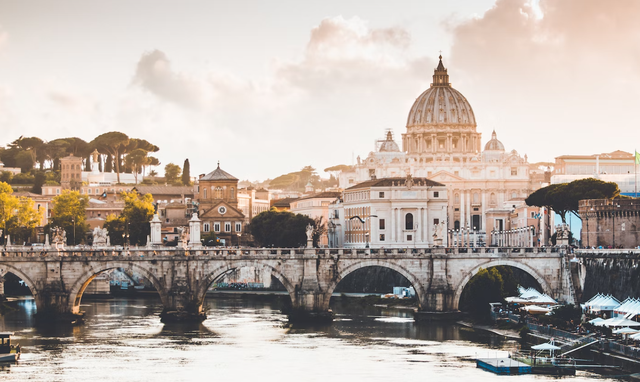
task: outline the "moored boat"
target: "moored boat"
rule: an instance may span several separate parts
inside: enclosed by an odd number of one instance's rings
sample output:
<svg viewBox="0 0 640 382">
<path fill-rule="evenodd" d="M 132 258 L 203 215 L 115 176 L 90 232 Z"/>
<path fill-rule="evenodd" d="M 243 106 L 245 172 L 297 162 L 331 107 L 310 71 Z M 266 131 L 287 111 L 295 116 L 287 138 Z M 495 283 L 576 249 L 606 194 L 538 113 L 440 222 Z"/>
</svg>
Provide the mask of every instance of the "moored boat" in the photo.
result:
<svg viewBox="0 0 640 382">
<path fill-rule="evenodd" d="M 0 332 L 0 362 L 14 362 L 18 360 L 20 356 L 21 351 L 19 343 L 15 345 L 11 343 L 11 336 L 15 333 L 11 332 Z"/>
</svg>

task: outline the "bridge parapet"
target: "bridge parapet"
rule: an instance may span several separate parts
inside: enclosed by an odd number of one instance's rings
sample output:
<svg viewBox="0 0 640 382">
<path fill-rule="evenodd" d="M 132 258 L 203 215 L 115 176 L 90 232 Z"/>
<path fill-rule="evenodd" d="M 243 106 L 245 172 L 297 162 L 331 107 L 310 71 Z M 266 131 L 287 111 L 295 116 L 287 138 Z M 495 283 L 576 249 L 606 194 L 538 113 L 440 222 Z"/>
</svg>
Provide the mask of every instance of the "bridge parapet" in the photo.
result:
<svg viewBox="0 0 640 382">
<path fill-rule="evenodd" d="M 16 246 L 0 252 L 0 277 L 9 272 L 16 274 L 28 284 L 34 294 L 38 311 L 75 315 L 79 312 L 82 295 L 87 285 L 100 273 L 115 268 L 124 268 L 140 273 L 152 283 L 160 295 L 168 317 L 184 319 L 202 319 L 204 298 L 211 284 L 234 269 L 253 267 L 265 270 L 280 280 L 289 293 L 293 307 L 303 312 L 323 314 L 328 311 L 330 297 L 340 281 L 359 269 L 373 266 L 389 268 L 403 275 L 417 290 L 419 310 L 443 312 L 457 311 L 459 298 L 466 284 L 480 269 L 503 265 L 519 268 L 532 275 L 550 295 L 562 299 L 568 295 L 562 251 L 557 248 L 513 248 L 481 247 L 352 249 L 332 248 L 311 249 L 291 248 L 197 248 L 153 247 L 108 248 L 72 247 L 59 251 L 55 249 L 42 250 Z"/>
</svg>

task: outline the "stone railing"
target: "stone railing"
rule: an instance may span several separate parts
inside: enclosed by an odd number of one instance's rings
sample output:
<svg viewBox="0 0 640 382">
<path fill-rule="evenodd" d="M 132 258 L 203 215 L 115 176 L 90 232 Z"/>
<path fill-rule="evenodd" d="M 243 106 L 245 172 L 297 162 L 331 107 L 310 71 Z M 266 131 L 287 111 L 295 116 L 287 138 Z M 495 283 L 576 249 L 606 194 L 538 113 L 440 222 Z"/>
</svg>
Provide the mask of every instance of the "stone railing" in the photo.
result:
<svg viewBox="0 0 640 382">
<path fill-rule="evenodd" d="M 581 257 L 627 257 L 629 256 L 636 257 L 640 256 L 640 249 L 636 249 L 630 248 L 632 249 L 578 249 L 574 250 L 574 255 Z"/>
<path fill-rule="evenodd" d="M 510 248 L 486 247 L 468 248 L 464 247 L 414 248 L 347 249 L 343 248 L 233 248 L 195 247 L 183 249 L 175 247 L 125 247 L 119 246 L 100 248 L 94 248 L 87 246 L 66 247 L 60 250 L 53 248 L 46 249 L 26 246 L 12 246 L 1 250 L 0 257 L 31 257 L 60 256 L 65 257 L 84 256 L 95 257 L 104 256 L 129 257 L 162 256 L 170 257 L 177 256 L 218 256 L 281 257 L 286 256 L 295 257 L 299 256 L 340 257 L 404 257 L 453 256 L 524 257 L 541 254 L 559 253 L 559 248 L 550 247 L 546 248 Z"/>
</svg>

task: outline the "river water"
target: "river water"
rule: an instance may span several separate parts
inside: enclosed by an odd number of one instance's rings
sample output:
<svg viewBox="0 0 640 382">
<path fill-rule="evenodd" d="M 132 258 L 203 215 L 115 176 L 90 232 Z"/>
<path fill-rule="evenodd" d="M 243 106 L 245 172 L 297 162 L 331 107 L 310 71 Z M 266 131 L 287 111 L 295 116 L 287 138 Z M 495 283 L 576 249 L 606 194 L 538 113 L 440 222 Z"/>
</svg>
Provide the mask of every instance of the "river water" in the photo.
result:
<svg viewBox="0 0 640 382">
<path fill-rule="evenodd" d="M 497 376 L 477 368 L 473 359 L 477 356 L 506 356 L 506 352 L 520 347 L 517 341 L 501 339 L 496 335 L 463 327 L 456 324 L 415 324 L 411 313 L 374 307 L 363 307 L 352 299 L 331 301 L 337 319 L 329 326 L 311 328 L 289 327 L 278 302 L 255 298 L 207 298 L 208 319 L 201 324 L 183 325 L 161 324 L 158 315 L 163 307 L 155 296 L 82 302 L 86 320 L 83 325 L 65 329 L 39 329 L 33 327 L 34 302 L 26 299 L 17 303 L 18 309 L 0 317 L 0 331 L 14 331 L 23 353 L 18 363 L 0 365 L 0 381 L 154 381 L 358 381 L 525 381 L 558 379 L 548 376 Z M 613 381 L 622 380 L 579 371 L 576 377 L 564 377 L 573 381 L 593 380 Z"/>
</svg>

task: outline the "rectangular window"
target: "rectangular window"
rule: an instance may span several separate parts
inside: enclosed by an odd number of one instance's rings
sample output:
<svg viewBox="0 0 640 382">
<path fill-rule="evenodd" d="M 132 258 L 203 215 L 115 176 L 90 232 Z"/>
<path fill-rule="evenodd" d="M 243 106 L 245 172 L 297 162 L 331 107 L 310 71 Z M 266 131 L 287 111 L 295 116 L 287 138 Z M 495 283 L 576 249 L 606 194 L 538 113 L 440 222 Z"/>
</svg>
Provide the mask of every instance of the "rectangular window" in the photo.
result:
<svg viewBox="0 0 640 382">
<path fill-rule="evenodd" d="M 214 223 L 214 231 L 216 232 L 220 232 L 220 223 Z"/>
<path fill-rule="evenodd" d="M 225 232 L 231 232 L 231 223 L 227 223 L 229 222 L 225 223 Z"/>
<path fill-rule="evenodd" d="M 210 231 L 210 227 L 209 223 L 204 223 L 203 226 L 203 230 L 204 232 L 208 232 Z"/>
<path fill-rule="evenodd" d="M 454 211 L 458 212 L 460 209 L 458 208 L 454 208 Z"/>
<path fill-rule="evenodd" d="M 379 192 L 379 198 L 384 198 L 385 197 L 385 193 L 383 192 Z"/>
<path fill-rule="evenodd" d="M 379 219 L 379 228 L 380 230 L 384 230 L 385 228 L 385 219 Z"/>
<path fill-rule="evenodd" d="M 434 194 L 434 198 L 438 198 L 439 196 L 439 192 L 435 191 Z"/>
<path fill-rule="evenodd" d="M 413 240 L 413 236 L 411 235 L 407 235 L 407 241 L 412 241 Z"/>
<path fill-rule="evenodd" d="M 517 176 L 517 169 L 516 167 L 512 167 L 511 170 L 511 175 L 513 176 Z"/>
<path fill-rule="evenodd" d="M 92 189 L 87 189 L 88 194 L 92 194 Z"/>
<path fill-rule="evenodd" d="M 434 218 L 433 223 L 435 225 L 439 224 L 440 222 L 438 218 Z"/>
<path fill-rule="evenodd" d="M 237 232 L 241 232 L 241 223 L 236 223 L 235 226 L 235 231 Z"/>
<path fill-rule="evenodd" d="M 379 237 L 379 241 L 385 241 L 385 234 L 380 234 Z"/>
</svg>

